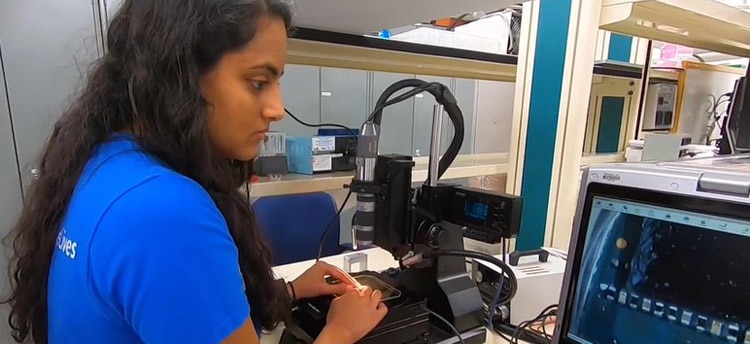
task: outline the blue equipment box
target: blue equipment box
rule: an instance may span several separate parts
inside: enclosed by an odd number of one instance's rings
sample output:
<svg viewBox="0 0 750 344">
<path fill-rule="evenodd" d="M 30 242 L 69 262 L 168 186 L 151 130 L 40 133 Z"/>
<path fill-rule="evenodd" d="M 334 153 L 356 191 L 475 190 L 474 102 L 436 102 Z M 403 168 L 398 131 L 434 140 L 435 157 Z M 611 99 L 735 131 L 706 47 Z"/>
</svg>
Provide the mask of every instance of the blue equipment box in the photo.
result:
<svg viewBox="0 0 750 344">
<path fill-rule="evenodd" d="M 316 173 L 320 173 L 336 171 L 348 171 L 356 169 L 354 162 L 356 153 L 356 137 L 350 136 L 337 136 L 287 137 L 286 146 L 290 172 L 311 175 Z"/>
</svg>

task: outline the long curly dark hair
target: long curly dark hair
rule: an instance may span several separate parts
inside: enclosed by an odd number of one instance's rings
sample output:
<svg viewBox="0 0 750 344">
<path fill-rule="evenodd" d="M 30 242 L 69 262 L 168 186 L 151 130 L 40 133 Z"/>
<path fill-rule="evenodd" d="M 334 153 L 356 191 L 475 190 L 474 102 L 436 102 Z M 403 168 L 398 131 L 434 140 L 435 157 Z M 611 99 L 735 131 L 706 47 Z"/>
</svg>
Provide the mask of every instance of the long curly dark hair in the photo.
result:
<svg viewBox="0 0 750 344">
<path fill-rule="evenodd" d="M 143 149 L 177 172 L 195 180 L 208 192 L 225 218 L 239 253 L 239 264 L 246 287 L 247 296 L 255 317 L 265 329 L 273 329 L 289 312 L 284 302 L 286 291 L 274 283 L 271 251 L 256 224 L 247 199 L 238 190 L 248 177 L 248 163 L 230 161 L 213 150 L 205 126 L 207 103 L 201 94 L 199 79 L 227 53 L 241 48 L 254 37 L 258 20 L 266 15 L 282 19 L 289 30 L 291 26 L 291 8 L 284 0 L 126 0 L 111 21 L 107 34 L 108 51 L 92 68 L 85 86 L 56 124 L 40 156 L 40 174 L 28 190 L 20 217 L 7 238 L 12 241 L 13 251 L 9 268 L 12 292 L 3 302 L 11 305 L 9 320 L 15 341 L 23 342 L 47 343 L 47 283 L 56 236 L 78 180 L 94 149 L 114 133 L 126 129 L 135 131 Z"/>
</svg>

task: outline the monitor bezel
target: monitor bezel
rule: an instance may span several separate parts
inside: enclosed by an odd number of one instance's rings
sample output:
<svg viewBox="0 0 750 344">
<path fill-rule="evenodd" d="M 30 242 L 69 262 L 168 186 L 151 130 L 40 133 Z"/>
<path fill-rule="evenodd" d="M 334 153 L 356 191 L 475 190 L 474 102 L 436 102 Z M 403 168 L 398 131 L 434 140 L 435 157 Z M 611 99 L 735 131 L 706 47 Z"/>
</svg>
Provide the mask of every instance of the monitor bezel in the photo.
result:
<svg viewBox="0 0 750 344">
<path fill-rule="evenodd" d="M 691 196 L 661 191 L 650 190 L 627 186 L 591 182 L 586 186 L 585 197 L 582 201 L 580 215 L 571 239 L 576 241 L 571 246 L 574 252 L 569 252 L 568 270 L 565 277 L 565 284 L 562 291 L 561 301 L 555 337 L 559 339 L 556 343 L 563 344 L 583 344 L 568 336 L 571 325 L 571 317 L 574 306 L 574 296 L 576 291 L 585 243 L 594 197 L 598 196 L 679 210 L 687 211 L 745 221 L 750 221 L 750 205 L 707 197 Z"/>
</svg>

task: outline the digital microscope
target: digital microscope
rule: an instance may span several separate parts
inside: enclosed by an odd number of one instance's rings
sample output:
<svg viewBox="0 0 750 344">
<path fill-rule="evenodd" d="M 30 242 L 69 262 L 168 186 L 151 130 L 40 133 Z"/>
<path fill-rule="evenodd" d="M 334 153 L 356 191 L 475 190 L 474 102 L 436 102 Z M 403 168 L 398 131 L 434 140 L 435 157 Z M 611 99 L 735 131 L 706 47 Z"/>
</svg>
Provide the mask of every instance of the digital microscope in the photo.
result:
<svg viewBox="0 0 750 344">
<path fill-rule="evenodd" d="M 465 229 L 482 231 L 493 242 L 517 236 L 521 201 L 519 197 L 437 182 L 456 158 L 464 138 L 464 118 L 455 98 L 446 85 L 414 79 L 407 79 L 395 83 L 385 90 L 378 100 L 374 111 L 362 126 L 357 145 L 357 173 L 349 187 L 357 199 L 357 211 L 353 220 L 353 242 L 355 249 L 374 245 L 389 251 L 402 267 L 383 272 L 367 271 L 353 275 L 359 282 L 381 290 L 389 312 L 385 319 L 359 343 L 483 343 L 486 337 L 485 306 L 476 284 L 467 271 L 467 257 L 487 261 L 503 269 L 509 281 L 502 290 L 505 300 L 512 298 L 516 290 L 516 281 L 512 270 L 500 260 L 489 255 L 464 250 L 463 239 Z M 428 177 L 424 184 L 413 188 L 412 171 L 415 163 L 411 155 L 378 155 L 379 130 L 384 108 L 422 92 L 429 92 L 436 100 L 432 129 Z M 333 297 L 322 297 L 298 303 L 286 328 L 286 337 L 293 337 L 297 343 L 312 343 L 325 324 L 328 306 Z M 454 135 L 445 153 L 440 157 L 440 137 L 444 110 L 448 114 L 454 130 Z M 396 97 L 391 96 L 406 88 L 412 89 Z"/>
</svg>

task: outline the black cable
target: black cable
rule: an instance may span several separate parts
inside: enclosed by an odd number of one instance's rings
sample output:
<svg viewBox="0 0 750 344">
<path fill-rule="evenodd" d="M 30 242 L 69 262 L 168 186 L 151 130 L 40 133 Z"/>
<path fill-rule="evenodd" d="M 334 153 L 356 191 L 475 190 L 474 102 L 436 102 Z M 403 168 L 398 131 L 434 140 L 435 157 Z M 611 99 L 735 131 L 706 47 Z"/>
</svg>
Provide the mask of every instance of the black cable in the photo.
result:
<svg viewBox="0 0 750 344">
<path fill-rule="evenodd" d="M 509 343 L 513 342 L 511 338 L 506 336 L 506 334 L 496 328 L 492 328 L 492 330 L 502 338 Z"/>
<path fill-rule="evenodd" d="M 334 221 L 339 221 L 340 215 L 349 199 L 352 193 L 350 188 L 347 195 L 334 217 L 330 220 L 321 236 L 319 244 L 318 255 L 317 253 L 316 263 L 321 259 L 325 239 Z"/>
<path fill-rule="evenodd" d="M 330 127 L 339 128 L 347 130 L 350 134 L 356 138 L 358 136 L 356 132 L 350 128 L 344 125 L 332 123 L 313 124 L 302 121 L 287 109 L 285 108 L 285 112 L 292 118 L 296 121 L 304 126 L 315 128 L 321 128 Z"/>
<path fill-rule="evenodd" d="M 544 335 L 545 336 L 548 338 L 550 338 L 550 335 L 547 333 L 545 321 L 547 320 L 542 320 L 542 324 L 541 328 Z"/>
<path fill-rule="evenodd" d="M 318 262 L 322 256 L 322 252 L 326 237 L 333 223 L 340 218 L 340 215 L 349 199 L 352 193 L 351 188 L 348 192 L 346 197 L 334 216 L 329 222 L 323 232 L 320 239 L 318 253 L 315 261 Z M 350 132 L 351 135 L 356 138 L 357 134 L 349 127 L 339 124 L 330 124 L 326 123 L 322 124 L 311 124 L 303 121 L 298 118 L 287 109 L 285 108 L 285 112 L 296 121 L 305 126 L 312 127 L 333 127 L 342 128 Z M 250 183 L 246 177 L 245 184 L 245 189 L 248 202 L 250 201 Z"/>
<path fill-rule="evenodd" d="M 406 100 L 416 95 L 426 91 L 433 87 L 438 87 L 442 85 L 434 82 L 430 82 L 419 86 L 417 86 L 406 92 L 394 98 L 384 102 L 376 107 L 370 114 L 366 120 L 366 122 L 371 122 L 373 121 L 379 125 L 380 125 L 380 118 L 382 115 L 382 110 L 387 107 Z M 380 101 L 381 99 L 377 100 Z"/>
<path fill-rule="evenodd" d="M 554 314 L 548 314 L 534 322 L 528 324 L 529 327 L 535 323 L 540 322 L 540 324 L 542 331 L 542 337 L 546 339 L 546 344 L 551 344 L 552 337 L 547 333 L 546 327 L 546 323 L 548 318 L 556 317 L 556 313 Z M 532 328 L 531 332 L 536 334 L 539 335 L 538 330 L 533 330 Z"/>
<path fill-rule="evenodd" d="M 422 253 L 422 258 L 428 258 L 440 256 L 453 256 L 471 258 L 487 262 L 495 265 L 501 269 L 508 277 L 509 290 L 507 295 L 503 298 L 499 300 L 498 304 L 506 304 L 512 300 L 516 293 L 518 288 L 518 284 L 517 277 L 509 266 L 501 260 L 490 255 L 479 252 L 460 250 L 436 250 Z"/>
<path fill-rule="evenodd" d="M 532 331 L 524 329 L 521 333 L 518 338 L 506 337 L 508 336 L 512 336 L 515 332 L 517 328 L 513 325 L 500 323 L 500 324 L 495 325 L 494 331 L 499 334 L 511 344 L 517 344 L 518 340 L 522 340 L 531 344 L 549 344 L 549 339 L 542 336 Z"/>
<path fill-rule="evenodd" d="M 511 343 L 518 343 L 519 337 L 525 332 L 530 332 L 526 328 L 531 325 L 541 320 L 543 323 L 549 317 L 557 315 L 557 305 L 550 305 L 544 309 L 533 319 L 522 322 L 517 326 L 515 332 L 511 338 L 511 339 L 515 340 Z M 547 336 L 546 340 L 549 342 L 549 338 Z"/>
<path fill-rule="evenodd" d="M 444 109 L 453 125 L 454 135 L 447 149 L 439 160 L 438 164 L 437 179 L 439 180 L 457 156 L 463 143 L 465 129 L 464 122 L 464 117 L 455 97 L 450 91 L 448 87 L 440 83 L 427 82 L 417 79 L 404 79 L 393 84 L 386 89 L 377 100 L 375 109 L 369 117 L 367 121 L 380 125 L 383 108 L 408 98 L 423 91 L 429 92 L 439 104 L 443 105 Z M 414 88 L 409 91 L 389 101 L 388 99 L 397 92 L 408 87 Z M 428 172 L 427 181 L 431 179 L 430 172 Z"/>
<path fill-rule="evenodd" d="M 495 315 L 496 309 L 499 304 L 500 297 L 503 290 L 504 282 L 505 278 L 505 274 L 500 274 L 500 280 L 498 284 L 496 292 L 489 306 L 487 314 L 487 319 L 488 325 L 491 325 L 493 319 Z M 506 239 L 501 237 L 502 253 L 501 260 L 505 263 L 506 251 Z"/>
<path fill-rule="evenodd" d="M 439 320 L 446 324 L 453 332 L 454 334 L 458 339 L 461 344 L 465 344 L 465 343 L 458 330 L 453 324 L 443 317 L 435 312 L 426 307 L 423 307 L 424 311 L 425 310 L 435 317 Z"/>
</svg>

